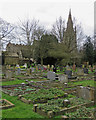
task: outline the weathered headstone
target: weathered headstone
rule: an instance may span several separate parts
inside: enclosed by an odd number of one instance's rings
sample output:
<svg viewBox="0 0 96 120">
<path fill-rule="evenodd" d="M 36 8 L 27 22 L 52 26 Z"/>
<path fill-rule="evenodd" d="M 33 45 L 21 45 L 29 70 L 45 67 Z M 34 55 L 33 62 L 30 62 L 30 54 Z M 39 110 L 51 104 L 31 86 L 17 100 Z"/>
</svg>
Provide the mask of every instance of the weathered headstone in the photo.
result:
<svg viewBox="0 0 96 120">
<path fill-rule="evenodd" d="M 78 86 L 77 89 L 77 96 L 87 100 L 94 100 L 94 89 L 89 87 Z"/>
<path fill-rule="evenodd" d="M 72 71 L 71 70 L 67 70 L 66 69 L 65 74 L 68 75 L 68 78 L 69 80 L 72 76 Z"/>
<path fill-rule="evenodd" d="M 78 67 L 77 74 L 77 75 L 81 76 L 85 74 L 84 73 L 83 69 L 79 69 Z"/>
<path fill-rule="evenodd" d="M 6 73 L 6 79 L 11 79 L 12 77 L 12 72 L 9 70 L 7 70 Z"/>
<path fill-rule="evenodd" d="M 76 70 L 76 66 L 74 62 L 72 69 L 73 69 L 74 72 Z"/>
<path fill-rule="evenodd" d="M 67 83 L 68 81 L 68 76 L 63 74 L 59 74 L 61 75 L 58 75 L 59 79 L 60 82 L 63 83 Z"/>
<path fill-rule="evenodd" d="M 89 69 L 85 68 L 83 70 L 85 74 L 88 74 L 88 70 Z"/>
<path fill-rule="evenodd" d="M 27 68 L 27 75 L 28 75 L 32 74 L 30 72 L 30 70 L 31 69 Z"/>
<path fill-rule="evenodd" d="M 20 72 L 20 68 L 17 68 L 16 73 L 16 75 L 18 75 L 22 72 Z"/>
<path fill-rule="evenodd" d="M 55 78 L 56 74 L 54 72 L 50 71 L 48 71 L 47 75 L 47 79 L 54 80 L 55 80 Z"/>
</svg>

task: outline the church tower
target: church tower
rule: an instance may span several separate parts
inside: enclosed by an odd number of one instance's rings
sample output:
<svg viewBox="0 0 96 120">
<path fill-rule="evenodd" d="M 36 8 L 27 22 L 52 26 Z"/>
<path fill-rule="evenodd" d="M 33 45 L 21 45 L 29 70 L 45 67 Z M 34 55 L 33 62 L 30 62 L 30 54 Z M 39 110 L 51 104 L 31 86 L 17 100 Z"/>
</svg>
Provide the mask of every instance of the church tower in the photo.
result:
<svg viewBox="0 0 96 120">
<path fill-rule="evenodd" d="M 73 52 L 77 51 L 77 47 L 76 36 L 76 28 L 77 27 L 73 28 L 73 23 L 71 13 L 71 9 L 70 9 L 68 18 L 67 27 L 64 33 L 64 37 L 63 42 L 68 48 L 70 52 Z"/>
</svg>

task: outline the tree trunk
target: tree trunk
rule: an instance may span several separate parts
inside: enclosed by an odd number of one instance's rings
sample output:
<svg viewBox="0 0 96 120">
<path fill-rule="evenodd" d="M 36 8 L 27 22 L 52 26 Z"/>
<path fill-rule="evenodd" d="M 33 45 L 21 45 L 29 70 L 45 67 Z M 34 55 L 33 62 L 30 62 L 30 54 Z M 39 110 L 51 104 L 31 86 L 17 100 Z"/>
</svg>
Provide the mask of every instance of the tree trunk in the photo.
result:
<svg viewBox="0 0 96 120">
<path fill-rule="evenodd" d="M 41 66 L 43 66 L 43 57 L 41 57 Z"/>
</svg>

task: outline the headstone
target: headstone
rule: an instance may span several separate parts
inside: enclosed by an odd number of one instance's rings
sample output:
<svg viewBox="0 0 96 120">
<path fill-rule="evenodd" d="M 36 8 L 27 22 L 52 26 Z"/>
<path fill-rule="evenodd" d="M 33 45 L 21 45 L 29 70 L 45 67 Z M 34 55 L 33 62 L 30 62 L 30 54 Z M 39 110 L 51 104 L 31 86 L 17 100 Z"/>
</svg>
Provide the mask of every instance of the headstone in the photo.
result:
<svg viewBox="0 0 96 120">
<path fill-rule="evenodd" d="M 83 69 L 79 69 L 78 67 L 77 74 L 77 75 L 82 76 L 84 75 L 84 73 Z"/>
<path fill-rule="evenodd" d="M 67 83 L 68 81 L 68 76 L 63 74 L 59 74 L 61 75 L 58 75 L 59 79 L 60 82 L 63 83 Z"/>
<path fill-rule="evenodd" d="M 20 73 L 20 67 L 18 63 L 16 66 L 16 75 L 19 75 Z"/>
<path fill-rule="evenodd" d="M 19 76 L 20 72 L 20 68 L 17 68 L 17 73 Z"/>
<path fill-rule="evenodd" d="M 85 74 L 88 74 L 88 70 L 89 69 L 85 68 L 83 70 Z"/>
<path fill-rule="evenodd" d="M 56 74 L 54 72 L 50 71 L 48 71 L 47 75 L 47 79 L 54 80 L 55 80 L 55 78 Z"/>
<path fill-rule="evenodd" d="M 70 66 L 68 65 L 66 65 L 66 70 L 70 70 Z"/>
<path fill-rule="evenodd" d="M 74 72 L 76 70 L 76 66 L 77 65 L 73 64 L 73 68 L 72 68 Z"/>
<path fill-rule="evenodd" d="M 77 89 L 77 96 L 86 100 L 94 100 L 94 89 L 89 87 L 78 86 Z"/>
<path fill-rule="evenodd" d="M 11 79 L 12 77 L 12 72 L 9 70 L 7 70 L 6 73 L 6 79 Z"/>
<path fill-rule="evenodd" d="M 27 68 L 27 75 L 30 75 L 30 70 L 31 69 Z"/>
<path fill-rule="evenodd" d="M 69 80 L 72 76 L 72 71 L 71 70 L 67 70 L 66 69 L 65 74 L 68 75 L 68 78 Z"/>
</svg>

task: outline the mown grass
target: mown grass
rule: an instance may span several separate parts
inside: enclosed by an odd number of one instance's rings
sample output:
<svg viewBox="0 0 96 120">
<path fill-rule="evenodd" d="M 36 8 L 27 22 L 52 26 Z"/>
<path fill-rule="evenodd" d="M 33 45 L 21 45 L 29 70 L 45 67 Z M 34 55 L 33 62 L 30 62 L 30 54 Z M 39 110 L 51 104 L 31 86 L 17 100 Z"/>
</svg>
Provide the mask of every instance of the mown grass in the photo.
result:
<svg viewBox="0 0 96 120">
<path fill-rule="evenodd" d="M 73 85 L 71 86 L 77 85 L 81 85 L 85 87 L 88 86 L 95 87 L 96 87 L 95 85 L 96 83 L 96 81 L 92 80 L 82 80 L 84 81 L 73 82 L 69 82 L 68 84 L 69 86 Z"/>
<path fill-rule="evenodd" d="M 0 85 L 4 86 L 5 85 L 14 85 L 24 83 L 28 83 L 24 81 L 26 80 L 20 80 L 16 78 L 15 80 L 9 81 L 0 82 Z M 27 79 L 28 81 L 32 81 L 36 82 L 39 81 L 43 81 L 47 79 L 45 78 L 41 79 Z"/>
<path fill-rule="evenodd" d="M 26 104 L 22 102 L 19 100 L 17 100 L 18 98 L 14 96 L 10 96 L 6 94 L 2 93 L 2 98 L 5 99 L 9 100 L 11 102 L 16 106 L 8 109 L 2 110 L 2 117 L 5 118 L 44 118 L 44 117 L 34 112 L 33 111 L 33 105 L 31 104 Z"/>
<path fill-rule="evenodd" d="M 12 81 L 6 81 L 2 82 L 2 86 L 7 85 L 13 85 L 17 84 L 26 83 L 25 80 L 22 80 L 16 79 Z"/>
</svg>

